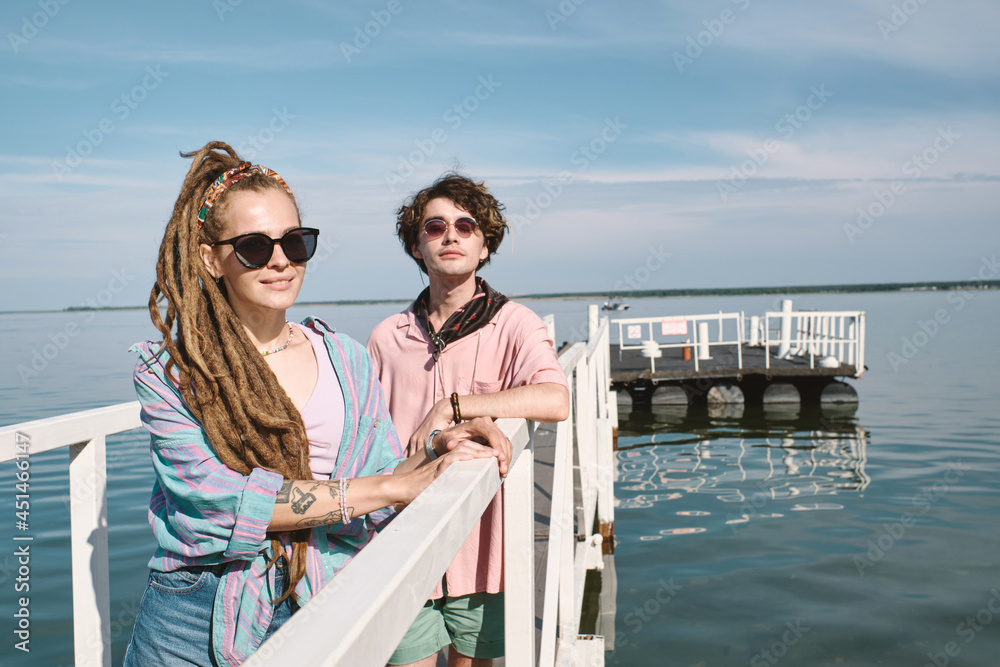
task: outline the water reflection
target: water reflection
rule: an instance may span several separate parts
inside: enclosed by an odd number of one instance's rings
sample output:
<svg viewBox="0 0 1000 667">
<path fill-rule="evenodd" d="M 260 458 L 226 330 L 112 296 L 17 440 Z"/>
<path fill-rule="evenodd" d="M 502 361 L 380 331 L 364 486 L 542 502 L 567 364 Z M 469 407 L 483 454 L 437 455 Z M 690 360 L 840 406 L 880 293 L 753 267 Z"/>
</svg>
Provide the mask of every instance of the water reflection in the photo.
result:
<svg viewBox="0 0 1000 667">
<path fill-rule="evenodd" d="M 688 494 L 709 494 L 724 504 L 725 523 L 731 526 L 754 520 L 780 518 L 784 511 L 820 511 L 842 509 L 839 503 L 811 499 L 864 490 L 871 481 L 866 471 L 868 434 L 855 418 L 855 406 L 834 408 L 796 405 L 767 408 L 737 405 L 715 406 L 654 406 L 630 411 L 628 406 L 621 406 L 616 492 L 621 509 L 651 507 L 655 504 L 681 500 Z M 685 502 L 673 514 L 696 519 L 719 511 L 717 504 Z M 646 539 L 700 532 L 705 528 L 690 525 L 657 532 Z M 722 522 L 706 520 L 717 526 Z M 770 504 L 777 499 L 787 502 Z"/>
</svg>

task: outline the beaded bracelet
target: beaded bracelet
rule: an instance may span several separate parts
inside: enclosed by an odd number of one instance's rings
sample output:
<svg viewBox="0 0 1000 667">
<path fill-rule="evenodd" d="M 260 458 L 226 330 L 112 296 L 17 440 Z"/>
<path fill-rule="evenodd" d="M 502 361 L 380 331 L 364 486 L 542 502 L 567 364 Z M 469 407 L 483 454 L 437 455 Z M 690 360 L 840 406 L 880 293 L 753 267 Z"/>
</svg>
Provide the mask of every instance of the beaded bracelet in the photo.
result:
<svg viewBox="0 0 1000 667">
<path fill-rule="evenodd" d="M 459 404 L 459 395 L 456 393 L 451 393 L 451 404 L 453 408 L 453 413 L 454 423 L 457 424 L 461 422 L 461 414 Z"/>
<path fill-rule="evenodd" d="M 346 501 L 346 496 L 347 486 L 346 479 L 342 478 L 339 481 L 340 493 L 340 497 L 341 523 L 347 523 L 351 520 L 348 515 Z"/>
<path fill-rule="evenodd" d="M 425 452 L 427 456 L 429 461 L 435 460 L 438 456 L 437 452 L 434 450 L 433 445 L 434 438 L 442 431 L 440 430 L 434 430 L 430 435 L 425 445 Z"/>
</svg>

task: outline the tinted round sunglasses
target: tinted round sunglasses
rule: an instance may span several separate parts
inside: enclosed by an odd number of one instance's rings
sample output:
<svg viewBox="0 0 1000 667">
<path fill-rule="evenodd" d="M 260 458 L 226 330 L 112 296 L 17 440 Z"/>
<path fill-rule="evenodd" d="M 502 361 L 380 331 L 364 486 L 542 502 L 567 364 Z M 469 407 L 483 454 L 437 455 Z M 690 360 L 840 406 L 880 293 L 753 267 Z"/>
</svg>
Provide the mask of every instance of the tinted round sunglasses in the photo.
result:
<svg viewBox="0 0 1000 667">
<path fill-rule="evenodd" d="M 423 224 L 423 230 L 429 239 L 435 239 L 445 234 L 449 224 L 451 224 L 460 237 L 467 238 L 474 234 L 478 228 L 478 224 L 472 217 L 462 217 L 457 219 L 452 223 L 448 223 L 441 219 L 430 219 Z"/>
<path fill-rule="evenodd" d="M 294 263 L 305 263 L 315 255 L 319 230 L 314 228 L 298 227 L 287 232 L 280 238 L 272 238 L 263 233 L 248 233 L 215 243 L 211 246 L 232 245 L 238 260 L 244 267 L 251 269 L 263 268 L 271 259 L 275 245 L 280 244 L 282 251 L 288 260 Z"/>
</svg>

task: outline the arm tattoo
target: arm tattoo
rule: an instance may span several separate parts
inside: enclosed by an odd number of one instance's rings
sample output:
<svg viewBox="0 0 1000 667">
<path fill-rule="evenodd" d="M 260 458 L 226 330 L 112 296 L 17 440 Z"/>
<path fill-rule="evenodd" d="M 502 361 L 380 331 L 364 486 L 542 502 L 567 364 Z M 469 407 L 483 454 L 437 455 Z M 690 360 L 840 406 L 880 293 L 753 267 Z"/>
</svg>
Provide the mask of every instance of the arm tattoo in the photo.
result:
<svg viewBox="0 0 1000 667">
<path fill-rule="evenodd" d="M 296 526 L 302 528 L 333 524 L 342 522 L 343 518 L 339 509 L 322 516 L 303 519 L 296 523 Z M 353 508 L 347 508 L 349 517 L 353 512 Z"/>
<path fill-rule="evenodd" d="M 277 494 L 276 503 L 286 504 L 289 502 L 292 485 L 293 484 L 292 480 L 285 480 L 282 485 Z"/>
<path fill-rule="evenodd" d="M 314 494 L 307 492 L 303 492 L 298 488 L 292 488 L 292 494 L 293 498 L 291 503 L 293 512 L 297 514 L 304 514 L 316 500 L 316 496 Z"/>
</svg>

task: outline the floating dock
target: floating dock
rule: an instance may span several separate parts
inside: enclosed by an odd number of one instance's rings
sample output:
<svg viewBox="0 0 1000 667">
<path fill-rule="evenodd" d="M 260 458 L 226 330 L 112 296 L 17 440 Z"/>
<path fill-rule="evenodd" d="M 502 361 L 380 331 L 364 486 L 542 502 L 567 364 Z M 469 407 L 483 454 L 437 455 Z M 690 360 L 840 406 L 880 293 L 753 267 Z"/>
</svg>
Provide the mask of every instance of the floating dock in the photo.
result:
<svg viewBox="0 0 1000 667">
<path fill-rule="evenodd" d="M 769 404 L 786 403 L 857 403 L 857 393 L 844 379 L 864 376 L 864 311 L 792 311 L 790 300 L 784 302 L 782 311 L 747 318 L 742 312 L 612 320 L 618 329 L 618 346 L 612 347 L 611 372 L 612 388 L 630 396 L 634 404 L 675 404 L 726 403 Z"/>
</svg>

